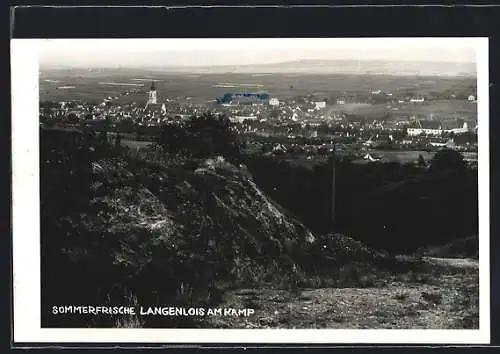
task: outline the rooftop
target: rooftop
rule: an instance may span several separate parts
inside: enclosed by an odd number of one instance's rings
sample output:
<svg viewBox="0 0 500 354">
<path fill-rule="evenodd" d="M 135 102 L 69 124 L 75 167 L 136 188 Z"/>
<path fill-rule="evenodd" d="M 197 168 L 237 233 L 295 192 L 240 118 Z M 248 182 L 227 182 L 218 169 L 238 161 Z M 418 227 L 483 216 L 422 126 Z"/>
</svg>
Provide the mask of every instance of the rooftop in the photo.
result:
<svg viewBox="0 0 500 354">
<path fill-rule="evenodd" d="M 148 111 L 161 111 L 162 109 L 163 103 L 159 103 L 153 104 L 154 103 L 150 103 L 146 105 L 144 109 Z"/>
<path fill-rule="evenodd" d="M 441 129 L 442 124 L 441 123 L 440 121 L 430 120 L 420 120 L 418 121 L 412 122 L 409 126 L 409 128 L 432 129 Z"/>
<path fill-rule="evenodd" d="M 452 120 L 443 122 L 443 129 L 447 130 L 463 128 L 464 122 L 464 120 L 462 119 L 454 119 L 456 120 Z"/>
</svg>

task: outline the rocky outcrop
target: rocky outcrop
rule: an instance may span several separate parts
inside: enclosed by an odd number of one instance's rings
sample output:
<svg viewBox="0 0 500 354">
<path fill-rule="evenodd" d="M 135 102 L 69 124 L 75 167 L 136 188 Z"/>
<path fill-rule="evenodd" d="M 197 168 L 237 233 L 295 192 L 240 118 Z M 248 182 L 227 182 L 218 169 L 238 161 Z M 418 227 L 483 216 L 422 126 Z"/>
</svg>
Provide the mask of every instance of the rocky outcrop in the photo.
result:
<svg viewBox="0 0 500 354">
<path fill-rule="evenodd" d="M 246 285 L 269 282 L 278 277 L 300 272 L 302 251 L 315 241 L 315 237 L 306 227 L 289 215 L 261 192 L 243 166 L 235 167 L 220 158 L 189 163 L 189 166 L 165 167 L 152 163 L 124 158 L 101 158 L 92 163 L 91 176 L 91 200 L 87 209 L 77 214 L 73 213 L 64 218 L 63 228 L 66 237 L 52 238 L 50 246 L 53 250 L 57 248 L 65 264 L 70 264 L 75 269 L 87 269 L 78 275 L 79 283 L 89 287 L 101 287 L 101 294 L 109 294 L 116 287 L 129 289 L 141 299 L 156 302 L 178 296 L 179 289 L 188 288 L 190 292 L 203 291 L 218 282 L 232 284 L 245 283 Z M 68 268 L 61 264 L 52 263 L 52 269 Z"/>
</svg>

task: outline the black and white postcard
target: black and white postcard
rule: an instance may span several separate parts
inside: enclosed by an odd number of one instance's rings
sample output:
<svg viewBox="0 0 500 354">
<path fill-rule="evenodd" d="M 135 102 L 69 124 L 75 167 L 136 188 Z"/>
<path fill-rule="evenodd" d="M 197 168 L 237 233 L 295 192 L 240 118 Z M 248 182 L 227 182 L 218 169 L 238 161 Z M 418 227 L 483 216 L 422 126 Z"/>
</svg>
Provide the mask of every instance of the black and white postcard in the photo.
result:
<svg viewBox="0 0 500 354">
<path fill-rule="evenodd" d="M 12 39 L 12 95 L 14 338 L 19 342 L 222 343 L 414 343 L 480 344 L 490 342 L 489 225 L 488 38 L 445 38 L 31 39 Z"/>
</svg>

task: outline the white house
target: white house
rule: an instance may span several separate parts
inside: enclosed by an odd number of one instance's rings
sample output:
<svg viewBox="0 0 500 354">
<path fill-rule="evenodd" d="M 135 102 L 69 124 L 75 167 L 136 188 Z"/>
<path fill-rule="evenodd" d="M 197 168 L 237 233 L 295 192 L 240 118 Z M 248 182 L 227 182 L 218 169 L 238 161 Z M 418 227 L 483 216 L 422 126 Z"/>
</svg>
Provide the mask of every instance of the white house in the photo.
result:
<svg viewBox="0 0 500 354">
<path fill-rule="evenodd" d="M 443 123 L 439 121 L 429 120 L 417 120 L 413 125 L 407 128 L 407 132 L 409 136 L 416 136 L 422 134 L 436 136 L 440 135 L 443 133 L 451 133 L 460 134 L 468 132 L 468 127 L 467 122 L 460 123 L 460 120 L 449 121 Z"/>
<path fill-rule="evenodd" d="M 274 151 L 272 152 L 286 152 L 287 150 L 285 146 L 281 144 L 278 144 L 274 146 L 272 150 Z"/>
<path fill-rule="evenodd" d="M 434 147 L 440 147 L 455 148 L 456 146 L 454 140 L 455 139 L 450 139 L 446 142 L 430 142 L 430 145 Z"/>
<path fill-rule="evenodd" d="M 277 106 L 279 105 L 279 101 L 278 98 L 271 98 L 269 101 L 269 105 L 273 106 Z"/>
<path fill-rule="evenodd" d="M 317 109 L 318 110 L 326 107 L 326 103 L 325 101 L 321 101 L 319 102 L 315 102 L 315 109 Z"/>
<path fill-rule="evenodd" d="M 465 133 L 469 131 L 467 122 L 463 122 L 462 125 L 459 120 L 455 120 L 457 121 L 448 122 L 444 124 L 443 131 L 450 133 L 460 134 Z"/>
<path fill-rule="evenodd" d="M 417 120 L 413 125 L 407 128 L 407 132 L 408 136 L 417 136 L 422 134 L 429 135 L 440 135 L 443 131 L 441 122 L 437 121 L 427 120 Z"/>
<path fill-rule="evenodd" d="M 257 117 L 255 116 L 232 116 L 234 117 L 230 117 L 230 121 L 234 123 L 242 123 L 246 120 L 257 120 Z"/>
</svg>

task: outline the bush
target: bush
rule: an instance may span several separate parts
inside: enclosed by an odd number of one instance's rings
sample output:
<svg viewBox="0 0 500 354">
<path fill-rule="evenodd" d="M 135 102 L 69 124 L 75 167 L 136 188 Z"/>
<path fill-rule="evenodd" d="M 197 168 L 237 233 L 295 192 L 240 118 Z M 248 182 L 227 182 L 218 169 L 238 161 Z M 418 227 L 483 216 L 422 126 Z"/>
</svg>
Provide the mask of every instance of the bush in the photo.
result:
<svg viewBox="0 0 500 354">
<path fill-rule="evenodd" d="M 198 117 L 193 117 L 185 124 L 168 124 L 163 127 L 158 139 L 158 144 L 163 147 L 165 151 L 174 154 L 185 154 L 192 157 L 199 158 L 207 158 L 219 155 L 223 156 L 231 162 L 238 162 L 240 158 L 240 153 L 242 146 L 242 142 L 237 134 L 232 128 L 229 119 L 224 116 L 219 117 L 209 114 Z"/>
<path fill-rule="evenodd" d="M 431 162 L 430 169 L 431 172 L 446 170 L 446 169 L 457 170 L 465 170 L 467 167 L 466 163 L 462 154 L 452 149 L 442 149 L 435 154 Z"/>
<path fill-rule="evenodd" d="M 435 244 L 439 245 L 477 233 L 478 223 L 478 184 L 477 171 L 466 168 L 441 168 L 441 157 L 437 156 L 437 161 L 432 171 L 415 167 L 396 164 L 355 164 L 344 160 L 339 162 L 336 167 L 335 214 L 335 226 L 331 223 L 332 185 L 332 169 L 330 164 L 317 165 L 311 170 L 306 167 L 290 163 L 278 157 L 252 156 L 245 161 L 259 187 L 313 231 L 319 234 L 325 234 L 333 231 L 348 235 L 367 243 L 370 247 L 381 248 L 394 253 L 412 253 L 418 248 Z"/>
</svg>

